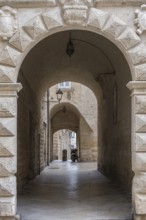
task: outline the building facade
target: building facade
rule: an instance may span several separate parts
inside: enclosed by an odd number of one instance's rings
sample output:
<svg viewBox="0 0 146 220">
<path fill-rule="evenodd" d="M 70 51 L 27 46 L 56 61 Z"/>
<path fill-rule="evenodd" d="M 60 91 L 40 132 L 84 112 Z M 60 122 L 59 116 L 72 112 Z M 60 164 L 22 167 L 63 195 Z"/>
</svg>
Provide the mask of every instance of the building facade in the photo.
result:
<svg viewBox="0 0 146 220">
<path fill-rule="evenodd" d="M 21 179 L 29 175 L 31 179 L 38 174 L 49 161 L 49 151 L 47 147 L 50 140 L 47 138 L 50 124 L 48 118 L 41 120 L 44 117 L 43 106 L 49 102 L 42 102 L 44 95 L 48 88 L 60 82 L 67 81 L 72 81 L 82 83 L 91 89 L 94 93 L 98 102 L 98 144 L 99 152 L 98 160 L 99 170 L 106 175 L 117 179 L 130 190 L 132 188 L 132 198 L 133 212 L 135 220 L 146 220 L 146 214 L 146 94 L 146 9 L 145 0 L 139 0 L 135 1 L 127 0 L 46 0 L 11 0 L 0 1 L 1 10 L 0 8 L 0 219 L 16 219 L 17 207 L 16 203 L 17 199 L 17 193 L 16 186 L 17 178 Z M 74 53 L 71 57 L 66 54 L 66 47 L 70 39 L 74 46 Z M 40 142 L 44 147 L 40 162 Z M 22 167 L 22 178 L 19 177 L 19 171 Z M 41 161 L 46 161 L 42 167 L 40 165 Z M 20 165 L 23 159 L 24 166 Z"/>
</svg>

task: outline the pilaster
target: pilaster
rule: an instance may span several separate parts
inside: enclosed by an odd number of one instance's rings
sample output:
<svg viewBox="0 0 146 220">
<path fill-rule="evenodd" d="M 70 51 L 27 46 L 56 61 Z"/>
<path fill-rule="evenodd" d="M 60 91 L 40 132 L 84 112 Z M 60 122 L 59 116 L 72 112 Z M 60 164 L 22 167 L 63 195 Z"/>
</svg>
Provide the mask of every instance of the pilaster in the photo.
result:
<svg viewBox="0 0 146 220">
<path fill-rule="evenodd" d="M 17 170 L 17 93 L 21 88 L 21 84 L 17 83 L 18 84 L 4 83 L 0 85 L 0 219 L 19 219 L 17 218 L 16 217 L 16 179 L 15 174 Z"/>
<path fill-rule="evenodd" d="M 132 94 L 131 93 L 132 101 L 132 169 L 135 173 L 133 181 L 132 191 L 133 199 L 134 212 L 135 216 L 135 220 L 146 220 L 146 81 L 133 81 L 128 83 L 127 87 L 131 90 Z"/>
</svg>

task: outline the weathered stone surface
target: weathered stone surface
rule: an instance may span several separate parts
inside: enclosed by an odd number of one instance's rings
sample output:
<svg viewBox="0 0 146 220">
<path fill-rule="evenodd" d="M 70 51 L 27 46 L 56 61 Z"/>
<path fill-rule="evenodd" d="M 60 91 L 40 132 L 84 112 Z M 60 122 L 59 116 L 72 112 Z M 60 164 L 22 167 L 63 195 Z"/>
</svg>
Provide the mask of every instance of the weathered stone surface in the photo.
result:
<svg viewBox="0 0 146 220">
<path fill-rule="evenodd" d="M 73 24 L 78 25 L 84 24 L 87 18 L 87 6 L 83 5 L 65 5 L 63 8 L 63 18 L 65 23 L 68 24 L 75 25 Z"/>
<path fill-rule="evenodd" d="M 138 114 L 140 115 L 136 115 L 136 120 L 135 118 L 136 122 L 136 126 L 135 124 L 136 128 L 136 132 L 143 133 L 141 132 L 146 132 L 146 115 L 144 114 Z"/>
<path fill-rule="evenodd" d="M 1 51 L 0 56 L 0 64 L 6 65 L 14 67 L 16 66 L 19 58 L 20 53 L 14 49 L 9 46 L 7 46 Z"/>
<path fill-rule="evenodd" d="M 8 6 L 4 6 L 0 8 L 0 37 L 2 37 L 2 39 L 6 40 L 11 37 L 12 37 L 15 32 L 16 32 L 18 27 L 17 18 L 17 13 L 16 9 L 14 9 Z"/>
<path fill-rule="evenodd" d="M 138 172 L 146 172 L 146 152 L 133 152 L 132 155 L 132 167 L 133 171 Z"/>
<path fill-rule="evenodd" d="M 0 177 L 7 177 L 11 175 L 11 174 L 1 163 L 0 165 Z"/>
<path fill-rule="evenodd" d="M 13 206 L 14 205 L 10 202 L 0 202 L 0 216 L 10 216 L 8 215 L 13 216 L 14 215 Z"/>
<path fill-rule="evenodd" d="M 133 64 L 140 64 L 146 62 L 146 54 L 145 45 L 141 43 L 142 44 L 140 44 L 132 49 L 127 53 L 129 53 L 132 60 Z"/>
<path fill-rule="evenodd" d="M 135 66 L 135 76 L 136 80 L 146 80 L 146 64 L 141 64 L 143 65 L 139 65 Z"/>
<path fill-rule="evenodd" d="M 136 31 L 138 35 L 141 35 L 144 30 L 145 32 L 146 28 L 146 4 L 142 4 L 144 5 L 141 5 L 141 10 L 137 9 L 135 12 L 135 14 L 136 20 L 135 18 L 135 23 L 137 26 L 138 27 Z"/>
<path fill-rule="evenodd" d="M 146 152 L 146 134 L 144 133 L 139 133 L 135 134 L 135 149 L 133 149 L 139 152 L 141 151 L 142 152 Z"/>
<path fill-rule="evenodd" d="M 29 38 L 27 34 L 22 30 L 21 30 L 15 34 L 9 41 L 10 44 L 22 52 L 24 51 L 31 42 L 32 41 L 31 38 Z M 32 32 L 30 32 L 31 36 L 33 35 L 33 38 L 36 33 L 35 34 L 33 33 L 32 35 Z M 28 30 L 27 27 L 26 30 Z"/>
<path fill-rule="evenodd" d="M 14 156 L 7 148 L 7 147 L 3 145 L 0 143 L 0 157 L 10 157 Z"/>
<path fill-rule="evenodd" d="M 33 18 L 24 25 L 23 24 L 23 28 L 33 40 L 35 39 L 42 34 L 46 33 L 46 31 L 47 31 L 43 22 L 40 16 L 37 16 Z M 24 40 L 22 40 L 22 37 L 21 40 L 21 46 L 22 44 L 24 48 L 25 47 L 28 45 L 27 42 L 28 44 L 27 40 L 26 42 L 27 38 L 25 38 L 25 44 L 24 45 Z M 18 45 L 18 40 L 17 42 L 17 47 Z M 23 45 L 22 43 L 23 42 Z"/>
<path fill-rule="evenodd" d="M 100 9 L 91 8 L 89 12 L 88 22 L 86 23 L 90 26 L 93 26 L 97 28 L 101 29 L 105 26 L 104 25 L 109 17 L 109 14 L 107 12 L 99 10 Z"/>
<path fill-rule="evenodd" d="M 59 27 L 63 25 L 62 17 L 60 11 L 61 10 L 57 7 L 53 8 L 51 8 L 44 13 L 42 15 L 44 21 L 48 30 L 50 30 L 50 29 Z"/>
<path fill-rule="evenodd" d="M 141 42 L 140 38 L 138 37 L 132 29 L 128 28 L 126 28 L 120 35 L 118 38 L 122 44 L 123 44 L 126 49 L 129 49 L 135 46 Z"/>
<path fill-rule="evenodd" d="M 135 207 L 136 214 L 146 214 L 146 208 L 145 210 L 146 200 L 146 173 L 144 172 L 139 172 L 141 173 L 136 172 L 136 173 L 133 180 L 133 196 Z"/>
<path fill-rule="evenodd" d="M 16 134 L 16 130 L 15 119 L 4 119 L 2 120 L 1 118 L 0 127 L 0 136 L 4 137 L 2 136 L 9 137 L 14 136 Z"/>
<path fill-rule="evenodd" d="M 9 173 L 10 176 L 11 175 L 16 173 L 16 167 L 17 169 L 16 164 L 16 157 L 14 156 L 12 157 L 1 157 L 0 159 L 0 163 L 3 168 L 3 170 L 7 170 Z M 9 176 L 7 175 L 8 173 L 6 172 L 2 175 L 4 175 Z"/>
<path fill-rule="evenodd" d="M 108 32 L 109 33 L 115 37 L 118 37 L 126 28 L 126 23 L 125 23 L 120 19 L 116 16 L 112 15 L 108 20 L 103 30 L 104 31 Z"/>
<path fill-rule="evenodd" d="M 14 68 L 0 65 L 0 83 L 11 83 L 15 81 L 16 77 L 15 69 Z"/>
<path fill-rule="evenodd" d="M 136 96 L 135 101 L 135 113 L 140 114 L 146 114 L 146 97 L 143 95 L 144 96 L 140 95 L 138 96 Z"/>
<path fill-rule="evenodd" d="M 10 117 L 14 117 L 16 113 L 16 108 L 14 100 L 11 98 L 0 98 L 0 118 L 6 117 L 4 118 Z"/>
</svg>

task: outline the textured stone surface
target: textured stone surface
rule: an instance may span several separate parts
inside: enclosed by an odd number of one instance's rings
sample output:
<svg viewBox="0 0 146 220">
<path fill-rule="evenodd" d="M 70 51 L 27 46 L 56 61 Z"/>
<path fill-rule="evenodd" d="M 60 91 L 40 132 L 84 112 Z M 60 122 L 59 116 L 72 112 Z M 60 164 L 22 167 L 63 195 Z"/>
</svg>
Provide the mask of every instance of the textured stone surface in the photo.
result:
<svg viewBox="0 0 146 220">
<path fill-rule="evenodd" d="M 49 30 L 53 28 L 55 28 L 59 27 L 63 25 L 63 23 L 60 10 L 58 7 L 54 7 L 56 8 L 51 8 L 44 13 L 43 12 L 42 16 L 46 25 L 48 29 Z"/>
</svg>

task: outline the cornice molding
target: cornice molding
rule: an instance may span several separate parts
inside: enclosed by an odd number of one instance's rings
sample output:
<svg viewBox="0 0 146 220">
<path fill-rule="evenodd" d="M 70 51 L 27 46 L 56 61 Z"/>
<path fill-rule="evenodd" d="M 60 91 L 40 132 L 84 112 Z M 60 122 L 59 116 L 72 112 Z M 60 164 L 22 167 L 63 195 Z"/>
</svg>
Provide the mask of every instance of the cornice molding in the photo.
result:
<svg viewBox="0 0 146 220">
<path fill-rule="evenodd" d="M 7 5 L 8 6 L 18 8 L 24 8 L 41 7 L 53 7 L 51 6 L 59 5 L 58 0 L 54 1 L 56 0 L 0 0 L 0 7 Z M 146 0 L 112 0 L 95 0 L 95 7 L 104 7 L 109 6 L 107 7 L 122 6 L 132 6 L 139 7 L 143 4 L 146 4 Z"/>
</svg>

